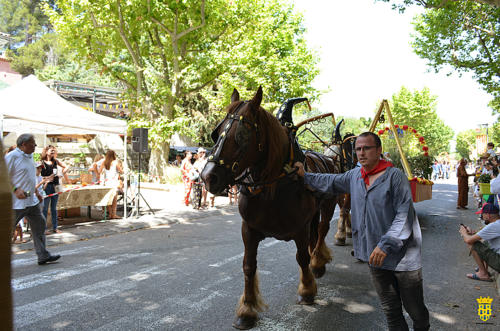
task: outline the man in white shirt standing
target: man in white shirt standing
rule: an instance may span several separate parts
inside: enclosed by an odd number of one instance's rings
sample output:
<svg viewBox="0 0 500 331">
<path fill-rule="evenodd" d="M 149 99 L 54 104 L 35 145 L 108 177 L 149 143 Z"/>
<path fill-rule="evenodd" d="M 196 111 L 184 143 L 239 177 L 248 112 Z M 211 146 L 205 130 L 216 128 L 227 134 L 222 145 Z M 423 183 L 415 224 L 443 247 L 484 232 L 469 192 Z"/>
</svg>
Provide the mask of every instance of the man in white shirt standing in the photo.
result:
<svg viewBox="0 0 500 331">
<path fill-rule="evenodd" d="M 17 148 L 6 155 L 5 159 L 9 175 L 13 189 L 13 194 L 12 199 L 15 218 L 14 223 L 14 228 L 21 219 L 25 217 L 29 220 L 31 227 L 32 235 L 36 253 L 38 257 L 38 264 L 41 265 L 59 260 L 60 255 L 51 255 L 46 249 L 45 243 L 46 239 L 45 234 L 45 229 L 46 221 L 41 211 L 42 197 L 36 188 L 36 169 L 32 154 L 35 150 L 36 144 L 33 134 L 21 134 L 17 140 Z"/>
<path fill-rule="evenodd" d="M 478 266 L 476 273 L 467 274 L 467 277 L 471 279 L 485 281 L 492 281 L 487 270 L 488 266 L 500 272 L 500 234 L 499 209 L 493 204 L 488 203 L 483 205 L 482 210 L 476 213 L 480 213 L 486 225 L 484 228 L 477 232 L 472 231 L 472 230 L 461 223 L 459 231 L 464 241 L 469 247 L 472 255 Z M 482 242 L 483 240 L 488 243 L 488 245 Z"/>
</svg>

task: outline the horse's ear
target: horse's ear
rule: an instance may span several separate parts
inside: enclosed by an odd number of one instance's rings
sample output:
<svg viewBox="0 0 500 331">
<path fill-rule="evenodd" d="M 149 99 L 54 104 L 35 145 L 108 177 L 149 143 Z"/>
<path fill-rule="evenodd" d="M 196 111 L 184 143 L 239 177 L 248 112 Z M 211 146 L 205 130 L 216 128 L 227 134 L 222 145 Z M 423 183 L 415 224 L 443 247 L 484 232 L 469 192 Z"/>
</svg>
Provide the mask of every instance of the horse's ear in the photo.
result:
<svg viewBox="0 0 500 331">
<path fill-rule="evenodd" d="M 260 109 L 259 108 L 262 101 L 263 92 L 262 90 L 262 86 L 259 86 L 259 87 L 255 95 L 250 102 L 251 105 L 254 110 Z"/>
<path fill-rule="evenodd" d="M 231 97 L 231 103 L 233 103 L 240 100 L 239 92 L 235 89 L 234 89 L 232 94 Z"/>
</svg>

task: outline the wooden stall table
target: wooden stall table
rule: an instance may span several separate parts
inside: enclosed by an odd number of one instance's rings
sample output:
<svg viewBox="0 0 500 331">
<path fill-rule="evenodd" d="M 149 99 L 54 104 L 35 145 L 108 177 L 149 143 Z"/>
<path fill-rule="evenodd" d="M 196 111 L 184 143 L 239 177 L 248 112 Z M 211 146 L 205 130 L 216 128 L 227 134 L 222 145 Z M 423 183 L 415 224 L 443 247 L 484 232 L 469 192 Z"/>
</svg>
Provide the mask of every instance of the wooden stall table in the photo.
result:
<svg viewBox="0 0 500 331">
<path fill-rule="evenodd" d="M 112 204 L 114 198 L 117 193 L 116 188 L 96 185 L 91 186 L 87 186 L 76 189 L 71 189 L 71 187 L 67 187 L 65 191 L 59 195 L 57 210 L 61 210 L 80 207 L 84 206 L 88 206 L 88 215 L 90 219 L 90 206 L 98 206 L 105 207 Z"/>
</svg>

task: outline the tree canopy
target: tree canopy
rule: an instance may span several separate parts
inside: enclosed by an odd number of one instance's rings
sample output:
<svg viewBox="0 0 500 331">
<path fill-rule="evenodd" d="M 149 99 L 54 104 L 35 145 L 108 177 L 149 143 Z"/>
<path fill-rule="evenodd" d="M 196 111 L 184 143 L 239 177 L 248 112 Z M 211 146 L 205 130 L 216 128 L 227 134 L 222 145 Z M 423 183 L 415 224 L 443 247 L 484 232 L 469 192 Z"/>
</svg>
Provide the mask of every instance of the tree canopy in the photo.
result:
<svg viewBox="0 0 500 331">
<path fill-rule="evenodd" d="M 95 66 L 126 86 L 129 105 L 134 107 L 134 125 L 149 127 L 153 145 L 150 172 L 159 173 L 168 156 L 168 141 L 174 132 L 186 133 L 195 136 L 207 136 L 200 126 L 212 126 L 223 115 L 215 111 L 228 104 L 232 89 L 236 87 L 249 96 L 262 84 L 265 94 L 264 107 L 271 109 L 288 97 L 305 95 L 314 99 L 318 93 L 311 86 L 311 82 L 318 72 L 316 66 L 318 59 L 315 53 L 308 49 L 304 37 L 303 19 L 288 2 L 280 0 L 243 0 L 239 1 L 219 0 L 168 1 L 144 0 L 129 2 L 118 0 L 96 0 L 91 3 L 87 1 L 59 0 L 57 12 L 47 8 L 52 24 L 69 48 L 76 50 L 82 62 Z"/>
<path fill-rule="evenodd" d="M 390 101 L 391 111 L 394 123 L 400 125 L 407 125 L 417 130 L 420 135 L 424 137 L 426 144 L 429 148 L 428 152 L 430 156 L 435 156 L 442 152 L 449 152 L 449 143 L 454 134 L 453 130 L 444 123 L 442 119 L 438 117 L 436 110 L 437 104 L 437 96 L 431 94 L 430 90 L 427 88 L 412 91 L 403 86 L 399 92 L 395 93 Z M 423 154 L 416 139 L 413 141 L 409 141 L 409 156 L 414 155 Z"/>
<path fill-rule="evenodd" d="M 378 0 L 393 3 L 393 8 L 403 11 L 409 6 L 416 5 L 423 6 L 426 10 L 415 18 L 414 23 L 415 30 L 412 45 L 416 54 L 428 61 L 428 65 L 436 71 L 446 70 L 450 68 L 460 73 L 465 72 L 471 72 L 476 80 L 486 92 L 493 96 L 490 106 L 495 112 L 500 113 L 500 0 L 492 0 L 460 1 L 453 0 Z"/>
<path fill-rule="evenodd" d="M 476 137 L 476 130 L 472 129 L 462 131 L 457 134 L 456 139 L 456 152 L 461 156 L 459 157 L 464 158 L 468 159 L 470 154 L 473 149 L 475 149 Z"/>
</svg>

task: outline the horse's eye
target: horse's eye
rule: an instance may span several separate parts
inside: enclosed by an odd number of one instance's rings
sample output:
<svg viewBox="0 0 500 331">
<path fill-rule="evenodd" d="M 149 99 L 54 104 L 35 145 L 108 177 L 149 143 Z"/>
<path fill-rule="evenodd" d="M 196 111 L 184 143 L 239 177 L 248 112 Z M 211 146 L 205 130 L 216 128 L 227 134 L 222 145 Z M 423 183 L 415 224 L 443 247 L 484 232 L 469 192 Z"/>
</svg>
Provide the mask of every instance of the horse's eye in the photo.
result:
<svg viewBox="0 0 500 331">
<path fill-rule="evenodd" d="M 250 139 L 250 130 L 241 122 L 239 122 L 236 131 L 235 136 L 235 140 L 238 145 L 242 150 L 246 150 L 248 146 Z"/>
</svg>

